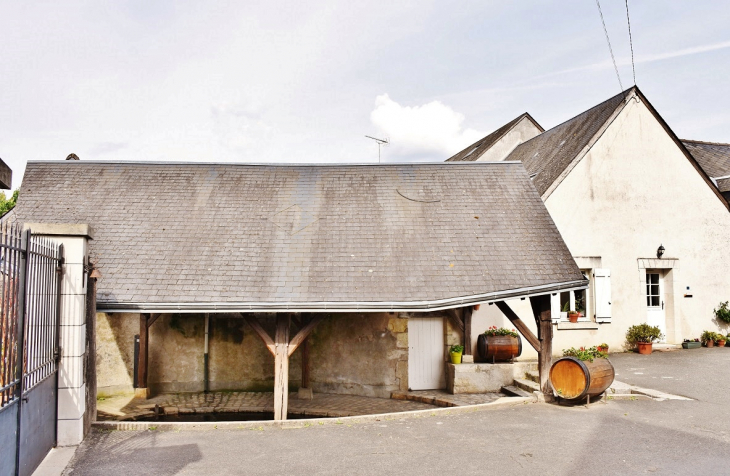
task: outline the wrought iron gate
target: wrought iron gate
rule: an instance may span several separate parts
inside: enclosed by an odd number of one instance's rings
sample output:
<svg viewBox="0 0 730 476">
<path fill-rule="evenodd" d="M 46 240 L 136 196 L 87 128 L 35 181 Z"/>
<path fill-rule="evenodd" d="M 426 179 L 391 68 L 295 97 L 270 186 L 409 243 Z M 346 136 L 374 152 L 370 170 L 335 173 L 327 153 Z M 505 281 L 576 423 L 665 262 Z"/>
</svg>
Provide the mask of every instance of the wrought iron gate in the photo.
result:
<svg viewBox="0 0 730 476">
<path fill-rule="evenodd" d="M 0 475 L 30 475 L 56 443 L 57 401 L 60 323 L 59 318 L 63 261 L 63 246 L 41 237 L 33 237 L 30 230 L 23 231 L 15 225 L 1 224 L 0 229 L 0 291 L 2 298 L 0 309 Z"/>
</svg>

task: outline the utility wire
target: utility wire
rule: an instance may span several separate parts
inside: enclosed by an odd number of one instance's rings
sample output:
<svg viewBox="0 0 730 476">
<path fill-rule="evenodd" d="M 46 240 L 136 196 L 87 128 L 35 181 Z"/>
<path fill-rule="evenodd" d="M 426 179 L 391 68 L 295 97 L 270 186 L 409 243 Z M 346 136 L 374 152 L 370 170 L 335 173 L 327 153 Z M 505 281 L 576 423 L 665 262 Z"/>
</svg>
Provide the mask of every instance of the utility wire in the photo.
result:
<svg viewBox="0 0 730 476">
<path fill-rule="evenodd" d="M 635 68 L 634 61 L 634 54 L 632 38 L 631 30 L 629 13 L 628 0 L 625 0 L 626 9 L 627 17 L 628 29 L 630 42 L 632 67 L 633 77 L 634 87 L 636 84 Z"/>
<path fill-rule="evenodd" d="M 607 41 L 610 53 L 616 74 L 620 85 L 621 91 L 624 91 L 616 63 L 614 55 L 612 49 L 609 37 L 603 15 L 601 9 L 600 5 L 599 0 L 596 0 L 597 6 Z"/>
</svg>

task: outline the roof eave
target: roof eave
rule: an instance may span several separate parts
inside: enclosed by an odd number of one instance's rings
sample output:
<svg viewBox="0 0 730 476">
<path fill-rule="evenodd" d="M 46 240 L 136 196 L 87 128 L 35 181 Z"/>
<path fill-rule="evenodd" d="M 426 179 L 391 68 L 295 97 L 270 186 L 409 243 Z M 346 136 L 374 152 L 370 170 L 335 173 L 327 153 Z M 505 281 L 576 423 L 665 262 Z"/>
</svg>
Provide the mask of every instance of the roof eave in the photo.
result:
<svg viewBox="0 0 730 476">
<path fill-rule="evenodd" d="M 361 312 L 412 312 L 437 311 L 513 299 L 517 299 L 568 291 L 587 289 L 588 280 L 573 281 L 467 296 L 430 301 L 372 302 L 231 302 L 213 302 L 209 303 L 193 302 L 166 302 L 158 303 L 97 301 L 97 311 L 111 313 L 189 313 L 212 312 L 216 313 L 253 312 L 269 313 L 292 312 L 323 312 L 338 313 Z"/>
</svg>

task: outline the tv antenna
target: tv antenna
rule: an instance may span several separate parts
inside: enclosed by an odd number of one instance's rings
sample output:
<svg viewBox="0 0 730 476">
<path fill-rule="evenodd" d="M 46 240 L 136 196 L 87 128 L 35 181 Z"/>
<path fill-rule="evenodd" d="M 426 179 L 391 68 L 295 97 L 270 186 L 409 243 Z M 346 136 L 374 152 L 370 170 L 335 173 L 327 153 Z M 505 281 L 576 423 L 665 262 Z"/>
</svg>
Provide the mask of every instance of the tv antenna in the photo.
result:
<svg viewBox="0 0 730 476">
<path fill-rule="evenodd" d="M 366 135 L 365 136 L 365 137 L 374 140 L 378 145 L 378 161 L 380 164 L 381 160 L 381 146 L 387 145 L 389 144 L 389 140 L 388 138 L 382 139 Z"/>
</svg>

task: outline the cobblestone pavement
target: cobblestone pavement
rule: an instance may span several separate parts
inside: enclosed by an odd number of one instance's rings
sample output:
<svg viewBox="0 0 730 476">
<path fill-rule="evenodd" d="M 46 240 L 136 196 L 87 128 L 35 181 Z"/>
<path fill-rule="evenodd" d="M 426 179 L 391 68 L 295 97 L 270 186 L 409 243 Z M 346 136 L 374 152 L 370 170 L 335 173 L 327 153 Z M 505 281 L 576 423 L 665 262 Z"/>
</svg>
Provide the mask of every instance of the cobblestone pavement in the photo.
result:
<svg viewBox="0 0 730 476">
<path fill-rule="evenodd" d="M 471 394 L 458 394 L 454 395 L 442 390 L 425 390 L 421 391 L 397 392 L 393 395 L 393 399 L 405 400 L 424 403 L 441 407 L 451 407 L 471 405 L 491 403 L 504 396 L 503 394 L 497 393 Z"/>
<path fill-rule="evenodd" d="M 191 393 L 161 394 L 146 400 L 130 397 L 115 397 L 98 400 L 97 405 L 100 420 L 128 420 L 152 415 L 156 404 L 168 415 L 181 414 L 254 412 L 273 412 L 273 392 L 212 392 L 207 394 L 203 393 Z M 350 395 L 322 394 L 315 394 L 312 400 L 299 399 L 296 393 L 291 393 L 288 404 L 290 413 L 324 417 L 340 417 L 430 409 L 439 407 L 439 405 L 417 401 L 401 400 Z"/>
</svg>

